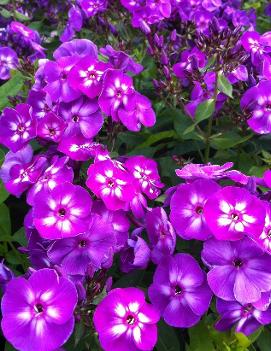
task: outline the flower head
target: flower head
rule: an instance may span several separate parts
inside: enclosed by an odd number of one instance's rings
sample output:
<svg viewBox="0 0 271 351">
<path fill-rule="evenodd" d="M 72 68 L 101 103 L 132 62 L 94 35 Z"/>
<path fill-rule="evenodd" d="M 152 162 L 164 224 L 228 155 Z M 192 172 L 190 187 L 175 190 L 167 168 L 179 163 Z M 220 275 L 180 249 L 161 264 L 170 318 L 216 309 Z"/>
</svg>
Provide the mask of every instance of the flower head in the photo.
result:
<svg viewBox="0 0 271 351">
<path fill-rule="evenodd" d="M 1 326 L 5 337 L 15 348 L 24 351 L 54 351 L 68 340 L 73 330 L 74 324 L 74 319 L 73 312 L 77 303 L 77 293 L 73 283 L 66 279 L 57 275 L 56 271 L 49 269 L 42 269 L 33 273 L 28 280 L 21 277 L 12 279 L 7 286 L 2 301 L 2 313 L 3 317 Z"/>
<path fill-rule="evenodd" d="M 184 328 L 190 327 L 196 324 L 204 313 L 208 310 L 212 295 L 210 290 L 206 281 L 205 273 L 201 269 L 196 260 L 191 256 L 187 254 L 176 254 L 175 256 L 169 257 L 159 264 L 154 275 L 153 282 L 148 291 L 149 296 L 152 303 L 160 312 L 166 323 L 173 327 Z"/>
<path fill-rule="evenodd" d="M 50 192 L 45 190 L 38 193 L 35 197 L 33 209 L 34 224 L 42 237 L 49 239 L 58 239 L 75 236 L 88 230 L 89 222 L 89 217 L 92 204 L 92 199 L 85 189 L 67 182 L 56 185 Z"/>
<path fill-rule="evenodd" d="M 239 240 L 246 234 L 252 233 L 255 235 L 260 234 L 263 230 L 265 218 L 265 208 L 263 204 L 256 196 L 251 194 L 248 190 L 239 187 L 227 186 L 222 189 L 211 196 L 208 200 L 205 207 L 205 216 L 208 226 L 215 237 L 220 240 Z"/>
<path fill-rule="evenodd" d="M 170 215 L 170 220 L 178 235 L 185 239 L 192 239 L 205 240 L 212 235 L 206 219 L 205 206 L 211 194 L 215 194 L 220 188 L 218 184 L 212 180 L 204 179 L 198 179 L 191 183 L 178 186 L 176 191 L 171 198 L 170 207 L 171 210 Z"/>
<path fill-rule="evenodd" d="M 0 47 L 0 79 L 2 80 L 6 80 L 10 78 L 10 70 L 16 69 L 16 68 L 18 64 L 18 58 L 16 52 L 12 49 L 8 47 Z"/>
<path fill-rule="evenodd" d="M 236 300 L 242 304 L 255 302 L 260 300 L 262 292 L 267 292 L 271 290 L 271 257 L 265 253 L 249 238 L 245 238 L 236 242 L 224 241 L 219 241 L 215 239 L 211 239 L 204 243 L 204 247 L 202 253 L 202 260 L 211 268 L 207 276 L 208 283 L 215 295 L 227 301 Z"/>
<path fill-rule="evenodd" d="M 97 307 L 94 314 L 94 325 L 99 337 L 100 343 L 105 351 L 118 351 L 122 350 L 145 351 L 152 351 L 157 341 L 157 328 L 156 324 L 160 318 L 159 314 L 156 309 L 145 301 L 144 293 L 140 290 L 135 288 L 126 288 L 124 289 L 114 289 L 107 295 Z"/>
<path fill-rule="evenodd" d="M 15 109 L 8 107 L 5 108 L 0 119 L 0 142 L 10 149 L 14 152 L 18 151 L 24 146 L 32 139 L 36 136 L 36 123 L 35 118 L 32 117 L 32 110 L 30 105 L 26 104 L 18 104 Z"/>
</svg>

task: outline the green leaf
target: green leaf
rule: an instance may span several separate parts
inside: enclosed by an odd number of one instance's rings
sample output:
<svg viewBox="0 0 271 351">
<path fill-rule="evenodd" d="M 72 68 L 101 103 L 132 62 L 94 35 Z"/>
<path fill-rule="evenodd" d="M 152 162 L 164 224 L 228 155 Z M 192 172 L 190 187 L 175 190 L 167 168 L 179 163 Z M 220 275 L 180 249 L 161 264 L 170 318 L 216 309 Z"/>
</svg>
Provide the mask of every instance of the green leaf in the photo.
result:
<svg viewBox="0 0 271 351">
<path fill-rule="evenodd" d="M 13 348 L 10 344 L 6 342 L 5 347 L 5 351 L 15 351 L 17 350 Z"/>
<path fill-rule="evenodd" d="M 213 99 L 209 99 L 199 104 L 196 111 L 195 116 L 195 120 L 196 124 L 197 124 L 202 121 L 208 119 L 214 113 L 215 107 L 215 100 Z"/>
<path fill-rule="evenodd" d="M 8 4 L 10 0 L 0 0 L 0 5 L 4 5 Z"/>
<path fill-rule="evenodd" d="M 232 86 L 228 79 L 221 73 L 219 73 L 218 76 L 218 87 L 219 91 L 232 98 L 233 87 Z"/>
<path fill-rule="evenodd" d="M 189 351 L 215 351 L 215 347 L 212 341 L 212 338 L 209 331 L 207 326 L 204 320 L 198 324 L 190 329 L 189 330 L 190 342 L 189 347 Z"/>
<path fill-rule="evenodd" d="M 0 206 L 0 241 L 2 240 L 1 237 L 2 236 L 10 236 L 11 232 L 11 226 L 10 215 L 8 207 L 3 203 Z"/>
<path fill-rule="evenodd" d="M 23 246 L 27 246 L 27 242 L 25 232 L 24 227 L 22 227 L 16 232 L 15 232 L 11 238 L 12 238 L 12 241 L 16 242 Z"/>
<path fill-rule="evenodd" d="M 234 147 L 235 146 L 243 143 L 247 141 L 253 137 L 253 133 L 245 136 L 240 136 L 237 132 L 233 131 L 229 131 L 217 136 L 217 135 L 212 136 L 211 141 L 211 146 L 216 149 L 218 150 L 222 150 Z"/>
<path fill-rule="evenodd" d="M 158 325 L 158 337 L 159 335 L 158 341 L 156 347 L 157 351 L 175 351 L 180 350 L 180 344 L 177 336 L 176 333 L 173 328 L 169 326 L 162 321 L 160 321 Z"/>
<path fill-rule="evenodd" d="M 30 20 L 29 17 L 28 17 L 24 15 L 18 11 L 15 11 L 14 15 L 16 19 L 23 22 L 24 21 L 28 21 Z"/>
<path fill-rule="evenodd" d="M 152 145 L 155 143 L 160 141 L 164 139 L 171 139 L 176 137 L 176 133 L 174 130 L 170 130 L 168 131 L 163 131 L 159 133 L 153 134 L 148 137 L 146 141 L 136 147 L 136 149 L 147 147 Z"/>
<path fill-rule="evenodd" d="M 5 188 L 3 183 L 0 179 L 0 204 L 2 204 L 9 196 L 9 194 Z"/>
<path fill-rule="evenodd" d="M 260 336 L 259 337 L 256 342 L 259 347 L 259 350 L 262 351 L 270 351 L 271 339 L 271 333 L 269 329 L 265 328 L 262 332 Z"/>
<path fill-rule="evenodd" d="M 1 9 L 0 12 L 0 16 L 1 14 L 4 18 L 8 18 L 12 17 L 12 13 L 9 11 L 5 9 Z"/>
<path fill-rule="evenodd" d="M 0 108 L 1 110 L 3 108 L 9 104 L 8 96 L 15 96 L 21 90 L 23 86 L 24 78 L 21 72 L 17 71 L 13 72 L 12 71 L 12 75 L 10 80 L 9 80 L 4 84 L 0 87 Z"/>
</svg>

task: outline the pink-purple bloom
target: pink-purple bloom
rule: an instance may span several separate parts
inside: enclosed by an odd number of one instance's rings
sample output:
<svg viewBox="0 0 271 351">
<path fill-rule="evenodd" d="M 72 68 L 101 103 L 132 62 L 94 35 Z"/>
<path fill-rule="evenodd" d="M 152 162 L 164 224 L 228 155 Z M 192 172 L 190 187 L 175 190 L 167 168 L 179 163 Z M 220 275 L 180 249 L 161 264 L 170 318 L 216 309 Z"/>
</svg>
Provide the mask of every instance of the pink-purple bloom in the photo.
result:
<svg viewBox="0 0 271 351">
<path fill-rule="evenodd" d="M 166 323 L 174 327 L 183 328 L 187 328 L 196 324 L 204 313 L 208 310 L 212 295 L 211 291 L 206 280 L 206 276 L 195 259 L 190 254 L 177 254 L 174 256 L 169 257 L 159 264 L 154 274 L 153 282 L 148 291 L 151 303 L 159 310 Z"/>
<path fill-rule="evenodd" d="M 27 279 L 20 277 L 12 279 L 6 287 L 1 306 L 3 318 L 1 326 L 6 339 L 17 349 L 23 351 L 54 351 L 65 343 L 68 339 L 73 331 L 74 325 L 74 318 L 73 314 L 77 301 L 77 293 L 73 283 L 66 279 L 57 275 L 56 271 L 49 269 L 42 269 L 35 272 Z"/>
<path fill-rule="evenodd" d="M 158 311 L 151 305 L 145 301 L 145 297 L 143 292 L 136 288 L 128 288 L 122 289 L 118 288 L 110 291 L 97 307 L 94 314 L 94 325 L 99 337 L 102 348 L 106 351 L 124 351 L 128 350 L 137 351 L 152 351 L 157 341 L 157 328 L 156 324 L 160 318 Z"/>
<path fill-rule="evenodd" d="M 265 208 L 261 201 L 254 195 L 253 195 L 247 190 L 243 188 L 231 186 L 227 186 L 219 190 L 208 199 L 204 209 L 206 221 L 211 232 L 218 240 L 238 240 L 244 237 L 245 234 L 252 234 L 256 235 L 261 233 L 264 227 L 265 215 Z"/>
<path fill-rule="evenodd" d="M 215 194 L 220 188 L 218 184 L 212 180 L 204 179 L 198 179 L 191 183 L 178 186 L 176 191 L 171 198 L 170 207 L 171 210 L 170 215 L 170 220 L 178 235 L 187 240 L 192 239 L 205 240 L 212 235 L 212 233 L 209 227 L 209 222 L 206 220 L 205 205 L 211 194 Z"/>
<path fill-rule="evenodd" d="M 75 236 L 88 230 L 89 222 L 89 217 L 92 204 L 92 200 L 88 192 L 82 187 L 64 181 L 56 186 L 49 192 L 45 190 L 40 192 L 35 196 L 33 210 L 34 224 L 41 236 L 48 239 L 60 239 Z"/>
<path fill-rule="evenodd" d="M 10 78 L 10 71 L 15 69 L 18 65 L 18 59 L 17 55 L 15 51 L 9 47 L 0 47 L 0 80 L 6 80 Z"/>
<path fill-rule="evenodd" d="M 36 136 L 36 122 L 32 115 L 32 109 L 30 105 L 26 104 L 18 104 L 15 109 L 8 107 L 5 108 L 0 119 L 0 142 L 10 149 L 14 152 L 18 151 L 28 143 L 32 139 Z"/>
<path fill-rule="evenodd" d="M 256 302 L 261 299 L 261 294 L 271 290 L 271 257 L 261 249 L 249 238 L 245 238 L 234 242 L 211 239 L 204 243 L 204 247 L 202 253 L 202 258 L 205 263 L 210 269 L 207 275 L 208 283 L 214 294 L 223 300 L 230 301 L 236 300 L 243 304 Z"/>
</svg>

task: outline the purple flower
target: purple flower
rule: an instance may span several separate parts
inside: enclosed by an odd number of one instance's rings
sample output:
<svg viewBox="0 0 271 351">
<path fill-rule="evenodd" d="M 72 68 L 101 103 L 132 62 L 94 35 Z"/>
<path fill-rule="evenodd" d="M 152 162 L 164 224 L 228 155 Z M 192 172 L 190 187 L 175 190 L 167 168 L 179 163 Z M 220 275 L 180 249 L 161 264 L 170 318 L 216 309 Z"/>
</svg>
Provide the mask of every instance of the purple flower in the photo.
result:
<svg viewBox="0 0 271 351">
<path fill-rule="evenodd" d="M 61 265 L 64 270 L 69 274 L 74 275 L 85 275 L 90 265 L 95 270 L 101 269 L 102 263 L 107 260 L 114 248 L 116 240 L 114 234 L 114 230 L 112 224 L 104 221 L 99 215 L 92 216 L 90 225 L 86 232 L 73 238 L 67 238 L 55 241 L 50 248 L 48 252 L 48 257 L 54 264 Z"/>
<path fill-rule="evenodd" d="M 90 166 L 88 170 L 88 178 L 86 184 L 93 192 L 97 197 L 102 199 L 104 203 L 109 210 L 114 210 L 125 209 L 134 196 L 135 192 L 134 182 L 132 176 L 125 170 L 117 166 L 117 164 L 110 160 L 105 160 L 94 163 Z"/>
<path fill-rule="evenodd" d="M 71 87 L 76 90 L 80 90 L 84 94 L 91 99 L 95 98 L 101 93 L 102 87 L 102 79 L 104 74 L 107 69 L 112 68 L 111 64 L 101 62 L 91 56 L 85 56 L 75 65 L 69 73 L 68 77 L 68 81 Z"/>
<path fill-rule="evenodd" d="M 12 21 L 10 24 L 10 31 L 14 33 L 18 34 L 24 38 L 25 40 L 33 42 L 40 42 L 40 38 L 38 32 L 33 30 L 21 23 L 20 22 Z"/>
<path fill-rule="evenodd" d="M 227 301 L 236 300 L 242 303 L 248 303 L 257 302 L 261 297 L 261 293 L 271 291 L 271 257 L 262 251 L 253 241 L 248 238 L 234 242 L 211 239 L 204 243 L 202 254 L 202 260 L 209 266 L 210 270 L 207 276 L 208 284 L 216 296 Z"/>
<path fill-rule="evenodd" d="M 161 262 L 163 258 L 173 254 L 175 249 L 176 241 L 176 235 L 172 225 L 168 220 L 167 214 L 163 208 L 158 207 L 152 209 L 146 213 L 146 229 L 151 246 L 151 258 L 154 263 L 157 264 Z"/>
<path fill-rule="evenodd" d="M 193 17 L 193 21 L 195 24 L 198 32 L 200 33 L 209 34 L 209 26 L 213 17 L 211 13 L 205 10 L 200 10 L 195 12 Z"/>
<path fill-rule="evenodd" d="M 212 194 L 216 193 L 220 188 L 218 184 L 212 180 L 200 179 L 188 184 L 183 184 L 177 187 L 176 191 L 171 198 L 170 207 L 171 210 L 170 215 L 170 220 L 178 235 L 187 240 L 191 239 L 206 240 L 212 234 L 208 225 L 209 224 L 206 218 L 205 204 Z"/>
<path fill-rule="evenodd" d="M 235 332 L 244 334 L 248 336 L 253 333 L 259 328 L 263 325 L 270 324 L 271 320 L 271 308 L 269 307 L 267 311 L 262 311 L 256 308 L 251 304 L 241 304 L 236 301 L 225 301 L 218 299 L 216 306 L 217 310 L 221 316 L 219 321 L 216 323 L 215 328 L 220 331 L 226 331 L 230 329 L 234 326 Z"/>
<path fill-rule="evenodd" d="M 13 165 L 9 172 L 9 178 L 7 182 L 5 182 L 5 186 L 8 192 L 18 197 L 33 184 L 35 184 L 38 179 L 47 165 L 47 160 L 45 156 L 36 155 L 31 162 L 27 163 L 17 163 Z"/>
<path fill-rule="evenodd" d="M 148 291 L 151 303 L 159 310 L 166 323 L 174 327 L 183 328 L 187 328 L 196 324 L 204 313 L 208 310 L 212 295 L 206 281 L 206 276 L 195 259 L 191 255 L 185 254 L 176 254 L 175 256 L 169 257 L 159 264 L 154 275 L 153 282 Z"/>
<path fill-rule="evenodd" d="M 0 80 L 6 80 L 10 78 L 10 70 L 15 70 L 18 65 L 18 58 L 16 52 L 12 49 L 8 47 L 0 47 Z"/>
<path fill-rule="evenodd" d="M 104 160 L 109 158 L 109 154 L 106 148 L 102 145 L 91 140 L 87 139 L 80 135 L 73 135 L 75 136 L 70 136 L 62 139 L 58 146 L 58 150 L 68 156 L 73 160 L 78 161 L 84 161 L 88 160 L 92 158 L 100 160 Z"/>
<path fill-rule="evenodd" d="M 118 121 L 117 112 L 120 107 L 129 108 L 129 110 L 133 110 L 135 106 L 135 102 L 133 97 L 135 90 L 134 90 L 132 78 L 126 75 L 120 70 L 115 70 L 111 69 L 106 72 L 104 78 L 103 89 L 99 98 L 99 104 L 103 112 L 109 116 L 112 116 L 113 120 Z"/>
<path fill-rule="evenodd" d="M 0 170 L 0 177 L 4 183 L 8 182 L 11 178 L 11 173 L 10 175 L 11 170 L 14 165 L 18 165 L 23 166 L 30 163 L 32 159 L 33 155 L 33 151 L 31 145 L 27 145 L 15 153 L 11 151 L 10 151 L 5 155 L 5 159 Z"/>
<path fill-rule="evenodd" d="M 96 15 L 97 13 L 105 11 L 107 6 L 107 0 L 82 0 L 80 5 L 87 15 L 88 17 L 92 17 Z"/>
<path fill-rule="evenodd" d="M 42 237 L 49 239 L 58 239 L 75 236 L 86 231 L 89 225 L 89 217 L 92 204 L 91 197 L 85 189 L 67 182 L 59 184 L 55 187 L 50 192 L 44 191 L 39 192 L 35 197 L 33 209 L 34 224 Z"/>
<path fill-rule="evenodd" d="M 70 40 L 72 38 L 76 31 L 80 31 L 82 27 L 83 23 L 83 18 L 81 10 L 77 7 L 73 6 L 69 9 L 68 14 L 68 21 L 66 26 L 63 32 L 60 37 L 61 42 L 66 42 Z"/>
<path fill-rule="evenodd" d="M 3 317 L 1 326 L 5 337 L 15 348 L 24 351 L 53 351 L 64 344 L 68 339 L 73 331 L 74 323 L 74 318 L 73 314 L 77 301 L 77 293 L 73 283 L 63 277 L 59 277 L 55 271 L 51 269 L 42 269 L 33 273 L 28 280 L 21 277 L 11 280 L 7 286 L 2 301 L 2 313 Z"/>
<path fill-rule="evenodd" d="M 270 121 L 271 115 L 271 98 L 269 92 L 271 88 L 271 81 L 261 81 L 259 84 L 247 90 L 242 97 L 240 103 L 242 110 L 249 116 L 248 123 L 251 129 L 260 134 L 269 134 L 271 131 L 271 125 Z"/>
<path fill-rule="evenodd" d="M 51 162 L 51 164 L 43 173 L 33 186 L 32 186 L 27 195 L 27 200 L 28 204 L 33 205 L 36 195 L 41 191 L 50 191 L 56 187 L 59 184 L 63 183 L 63 181 L 69 182 L 73 182 L 73 172 L 72 168 L 67 165 L 69 159 L 66 157 L 59 158 L 58 156 L 55 156 Z"/>
<path fill-rule="evenodd" d="M 256 65 L 259 65 L 261 61 L 265 54 L 267 54 L 271 52 L 271 41 L 263 35 L 262 37 L 259 33 L 258 33 L 254 31 L 248 31 L 243 34 L 241 38 L 241 42 L 243 46 L 246 51 L 251 53 L 252 62 Z"/>
<path fill-rule="evenodd" d="M 150 100 L 146 97 L 136 92 L 133 96 L 133 102 L 131 106 L 128 104 L 125 108 L 121 107 L 118 112 L 118 116 L 120 120 L 127 129 L 133 131 L 138 132 L 141 128 L 141 124 L 147 127 L 153 127 L 156 121 L 156 116 L 154 111 L 152 108 Z"/>
<path fill-rule="evenodd" d="M 271 207 L 270 203 L 266 202 L 264 202 L 265 209 L 266 213 L 264 228 L 260 234 L 257 234 L 253 232 L 249 234 L 249 237 L 254 240 L 255 243 L 261 248 L 268 253 L 271 254 Z"/>
<path fill-rule="evenodd" d="M 36 122 L 31 113 L 31 109 L 30 105 L 26 104 L 18 104 L 15 109 L 8 107 L 5 108 L 0 119 L 0 142 L 10 149 L 14 152 L 18 151 L 28 143 L 32 139 L 36 136 Z"/>
<path fill-rule="evenodd" d="M 183 80 L 187 75 L 187 73 L 192 73 L 195 68 L 203 68 L 206 64 L 206 55 L 200 51 L 197 47 L 195 47 L 191 50 L 184 50 L 181 54 L 181 59 L 178 63 L 173 65 L 173 70 L 175 74 L 179 79 Z"/>
<path fill-rule="evenodd" d="M 192 181 L 198 178 L 215 179 L 219 179 L 223 177 L 227 170 L 231 168 L 234 164 L 232 162 L 228 162 L 221 166 L 219 165 L 212 165 L 211 163 L 205 164 L 193 164 L 191 163 L 186 165 L 181 169 L 177 169 L 175 174 L 179 177 L 184 179 L 188 181 Z"/>
<path fill-rule="evenodd" d="M 212 234 L 219 240 L 238 240 L 244 237 L 244 234 L 252 234 L 256 235 L 261 233 L 264 227 L 265 215 L 265 208 L 262 202 L 257 197 L 253 195 L 247 190 L 239 187 L 227 186 L 212 195 L 208 200 L 205 206 L 205 218 Z"/>
<path fill-rule="evenodd" d="M 161 182 L 157 167 L 157 163 L 153 160 L 145 157 L 146 156 L 134 156 L 127 158 L 129 159 L 125 162 L 125 166 L 129 172 L 133 176 L 141 191 L 151 199 L 154 199 L 158 197 L 160 193 L 160 189 L 164 187 L 164 184 Z"/>
<path fill-rule="evenodd" d="M 62 44 L 54 51 L 53 56 L 55 60 L 57 60 L 63 57 L 77 56 L 80 60 L 80 57 L 89 56 L 97 60 L 98 54 L 97 46 L 91 41 L 86 39 L 75 39 L 73 40 Z"/>
<path fill-rule="evenodd" d="M 29 93 L 28 97 L 27 102 L 32 108 L 32 115 L 38 120 L 44 118 L 47 113 L 52 112 L 56 112 L 56 104 L 51 100 L 50 95 L 41 90 L 37 91 L 31 90 Z"/>
<path fill-rule="evenodd" d="M 55 114 L 54 112 L 48 112 L 43 118 L 37 121 L 37 136 L 43 139 L 44 139 L 55 142 L 59 142 L 67 126 L 66 122 Z"/>
<path fill-rule="evenodd" d="M 138 74 L 144 70 L 143 66 L 134 61 L 129 55 L 122 51 L 118 51 L 113 48 L 112 46 L 108 45 L 106 45 L 106 47 L 100 49 L 100 52 L 109 59 L 109 63 L 113 65 L 115 69 L 120 69 L 124 71 L 125 72 L 130 72 L 137 75 Z"/>
<path fill-rule="evenodd" d="M 94 314 L 94 325 L 99 337 L 102 348 L 106 351 L 125 351 L 129 350 L 138 351 L 152 351 L 157 341 L 157 328 L 156 323 L 159 321 L 160 317 L 156 309 L 151 305 L 145 301 L 144 293 L 140 290 L 135 288 L 126 288 L 124 289 L 112 289 L 109 293 L 101 302 L 97 307 Z"/>
<path fill-rule="evenodd" d="M 131 239 L 128 239 L 126 247 L 120 252 L 120 267 L 122 272 L 127 273 L 133 270 L 138 269 L 146 269 L 148 265 L 150 257 L 150 250 L 147 243 L 141 237 L 134 234 Z M 135 229 L 135 234 L 137 231 Z M 142 231 L 142 229 L 139 230 Z"/>
<path fill-rule="evenodd" d="M 102 201 L 95 201 L 93 204 L 92 213 L 96 213 L 102 217 L 103 221 L 104 221 L 111 224 L 112 225 L 114 230 L 114 234 L 116 238 L 116 244 L 114 248 L 116 252 L 120 251 L 126 244 L 128 239 L 130 224 L 130 222 L 125 212 L 121 210 L 115 211 L 111 211 L 106 208 Z"/>
<path fill-rule="evenodd" d="M 0 287 L 3 291 L 3 292 L 5 291 L 5 287 L 8 282 L 14 278 L 14 275 L 12 271 L 2 262 L 4 262 L 3 259 L 0 263 Z"/>
<path fill-rule="evenodd" d="M 59 113 L 66 122 L 68 124 L 64 134 L 66 138 L 73 135 L 81 135 L 88 139 L 92 138 L 97 135 L 103 124 L 103 118 L 96 100 L 90 100 L 86 98 L 82 97 L 77 100 L 66 104 L 62 103 L 60 107 Z"/>
<path fill-rule="evenodd" d="M 67 103 L 75 100 L 80 97 L 81 93 L 80 91 L 75 90 L 69 85 L 68 80 L 68 74 L 74 65 L 78 62 L 79 58 L 76 56 L 70 57 L 62 57 L 56 61 L 58 62 L 50 61 L 45 64 L 44 71 L 45 79 L 47 83 L 44 89 L 50 96 L 53 101 L 62 101 Z"/>
</svg>

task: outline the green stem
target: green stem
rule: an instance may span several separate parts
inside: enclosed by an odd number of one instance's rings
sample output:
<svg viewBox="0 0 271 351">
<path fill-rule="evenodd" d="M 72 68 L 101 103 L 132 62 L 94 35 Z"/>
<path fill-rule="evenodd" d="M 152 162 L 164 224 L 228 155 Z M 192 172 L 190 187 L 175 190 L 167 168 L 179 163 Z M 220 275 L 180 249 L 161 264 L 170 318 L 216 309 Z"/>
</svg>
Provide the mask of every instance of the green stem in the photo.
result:
<svg viewBox="0 0 271 351">
<path fill-rule="evenodd" d="M 205 163 L 207 163 L 209 162 L 210 152 L 210 139 L 212 134 L 213 116 L 213 114 L 209 119 L 207 129 L 206 137 L 205 142 L 206 142 L 205 155 Z M 213 98 L 214 100 L 215 105 L 216 103 L 218 92 L 218 74 L 216 71 L 215 83 L 214 94 Z"/>
</svg>

